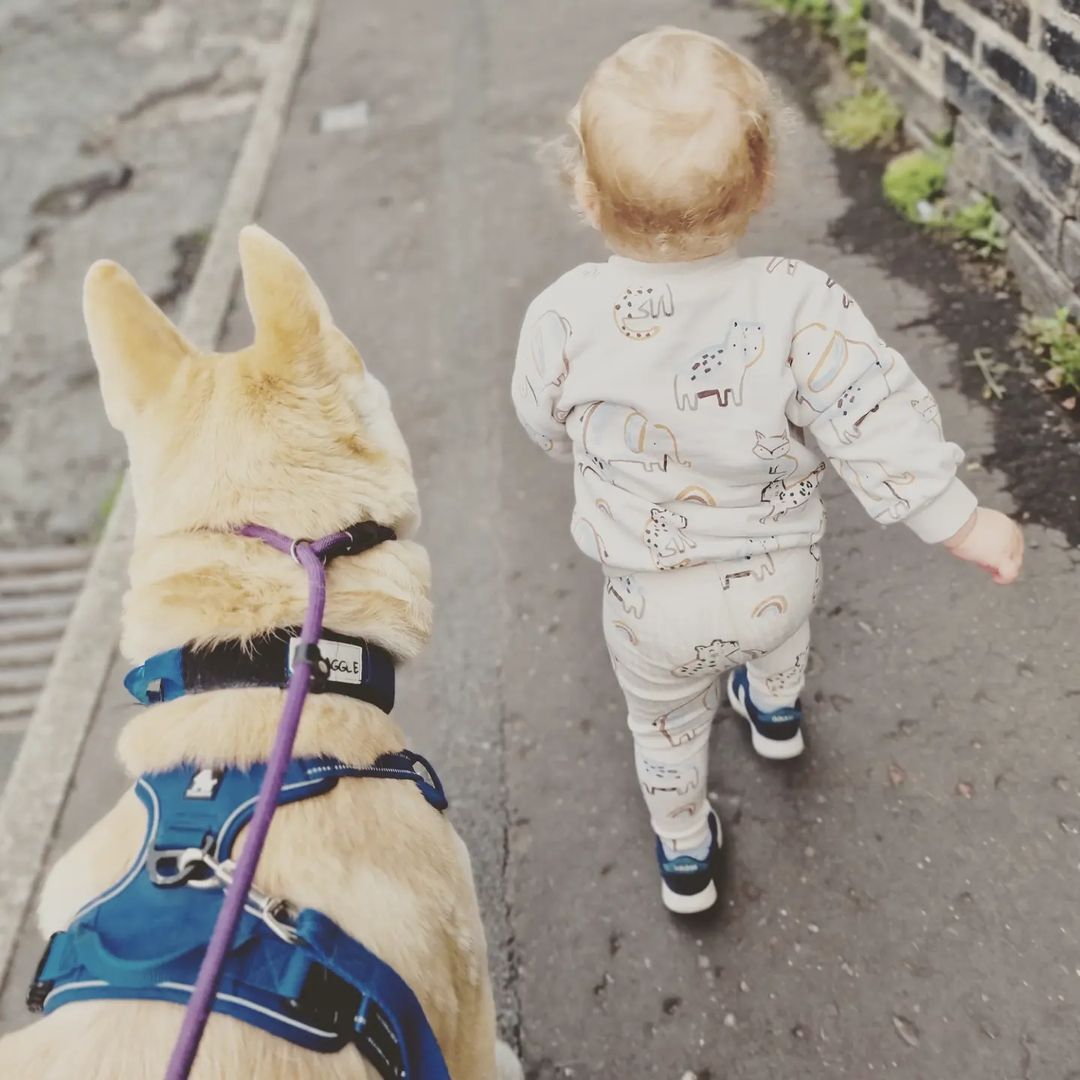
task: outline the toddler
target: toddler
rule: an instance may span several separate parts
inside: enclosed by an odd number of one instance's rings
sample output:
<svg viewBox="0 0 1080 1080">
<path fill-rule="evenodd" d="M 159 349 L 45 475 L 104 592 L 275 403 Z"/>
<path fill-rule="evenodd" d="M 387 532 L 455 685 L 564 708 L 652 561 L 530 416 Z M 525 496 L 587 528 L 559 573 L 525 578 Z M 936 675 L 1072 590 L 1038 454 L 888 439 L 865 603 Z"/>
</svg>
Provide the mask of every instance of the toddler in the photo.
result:
<svg viewBox="0 0 1080 1080">
<path fill-rule="evenodd" d="M 754 750 L 771 759 L 793 758 L 804 750 L 800 701 L 809 649 L 809 617 L 820 587 L 824 513 L 818 490 L 828 459 L 875 520 L 904 522 L 921 539 L 981 565 L 1003 584 L 1017 578 L 1024 548 L 1018 526 L 996 511 L 982 509 L 955 473 L 963 451 L 944 439 L 936 403 L 899 354 L 886 345 L 850 295 L 826 273 L 788 258 L 741 258 L 733 246 L 769 193 L 773 166 L 770 91 L 761 73 L 746 59 L 708 35 L 664 28 L 637 37 L 599 65 L 570 116 L 576 142 L 566 169 L 579 207 L 613 252 L 607 262 L 579 265 L 538 295 L 526 313 L 514 374 L 513 399 L 523 427 L 544 451 L 574 464 L 573 538 L 604 567 L 603 628 L 617 679 L 625 695 L 639 778 L 654 829 L 664 905 L 678 913 L 700 912 L 715 903 L 714 867 L 721 840 L 720 823 L 707 802 L 707 741 L 726 672 L 729 703 L 748 722 Z"/>
</svg>

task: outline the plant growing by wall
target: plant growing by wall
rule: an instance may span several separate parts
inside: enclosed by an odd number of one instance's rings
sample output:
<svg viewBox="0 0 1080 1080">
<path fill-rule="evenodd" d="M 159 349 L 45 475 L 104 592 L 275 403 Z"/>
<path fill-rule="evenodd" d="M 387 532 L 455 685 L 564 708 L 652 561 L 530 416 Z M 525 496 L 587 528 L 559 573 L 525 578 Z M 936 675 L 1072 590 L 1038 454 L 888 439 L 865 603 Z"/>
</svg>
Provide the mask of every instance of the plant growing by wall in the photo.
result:
<svg viewBox="0 0 1080 1080">
<path fill-rule="evenodd" d="M 1005 250 L 1006 244 L 999 226 L 999 216 L 993 201 L 989 196 L 983 195 L 967 206 L 947 212 L 944 224 L 951 233 L 970 247 L 982 258 L 992 258 Z"/>
<path fill-rule="evenodd" d="M 845 10 L 837 14 L 830 30 L 830 35 L 835 40 L 845 64 L 856 74 L 865 75 L 867 42 L 867 28 L 865 0 L 850 0 Z"/>
<path fill-rule="evenodd" d="M 836 44 L 845 63 L 855 74 L 861 75 L 865 73 L 866 42 L 867 38 L 865 0 L 851 0 L 839 11 L 832 0 L 765 0 L 767 5 L 784 13 L 804 20 Z"/>
<path fill-rule="evenodd" d="M 818 28 L 824 30 L 830 26 L 835 16 L 831 0 L 770 0 L 770 5 L 790 15 L 805 19 Z"/>
<path fill-rule="evenodd" d="M 826 136 L 833 145 L 850 150 L 858 150 L 870 147 L 887 148 L 897 141 L 903 116 L 901 110 L 884 89 L 865 86 L 856 94 L 842 100 L 827 111 L 824 117 L 824 128 Z"/>
<path fill-rule="evenodd" d="M 1066 309 L 1060 308 L 1053 317 L 1031 317 L 1026 320 L 1025 328 L 1035 353 L 1049 368 L 1048 381 L 1055 386 L 1065 386 L 1080 391 L 1080 326 L 1071 320 Z"/>
<path fill-rule="evenodd" d="M 947 151 L 936 149 L 931 151 L 915 150 L 904 153 L 893 159 L 886 168 L 882 180 L 883 191 L 888 201 L 907 219 L 918 224 L 942 224 L 944 220 L 941 203 L 945 190 L 949 157 Z"/>
</svg>

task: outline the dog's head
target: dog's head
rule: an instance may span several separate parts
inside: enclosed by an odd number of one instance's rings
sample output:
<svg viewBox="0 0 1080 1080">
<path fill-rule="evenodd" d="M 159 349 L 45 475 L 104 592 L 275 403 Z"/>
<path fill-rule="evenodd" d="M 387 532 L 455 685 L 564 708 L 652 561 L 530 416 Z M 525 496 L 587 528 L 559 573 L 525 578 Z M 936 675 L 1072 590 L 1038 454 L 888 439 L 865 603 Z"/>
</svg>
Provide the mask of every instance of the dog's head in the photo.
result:
<svg viewBox="0 0 1080 1080">
<path fill-rule="evenodd" d="M 266 232 L 251 225 L 239 235 L 244 288 L 255 327 L 255 343 L 234 353 L 203 352 L 189 343 L 119 265 L 104 261 L 93 264 L 84 283 L 84 313 L 108 417 L 127 440 L 140 537 L 158 537 L 195 529 L 227 529 L 251 521 L 297 536 L 317 537 L 364 518 L 376 519 L 408 536 L 418 520 L 418 502 L 408 454 L 383 385 L 368 372 L 356 349 L 334 324 L 324 298 L 296 256 Z"/>
</svg>

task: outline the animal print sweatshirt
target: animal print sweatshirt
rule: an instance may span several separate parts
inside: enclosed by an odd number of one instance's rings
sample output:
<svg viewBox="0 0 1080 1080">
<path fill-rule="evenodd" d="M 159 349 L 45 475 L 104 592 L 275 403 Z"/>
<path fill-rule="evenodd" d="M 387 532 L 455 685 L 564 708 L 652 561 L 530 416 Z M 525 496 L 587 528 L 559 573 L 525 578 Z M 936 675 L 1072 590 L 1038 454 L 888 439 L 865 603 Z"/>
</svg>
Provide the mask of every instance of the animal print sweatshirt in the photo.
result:
<svg viewBox="0 0 1080 1080">
<path fill-rule="evenodd" d="M 687 263 L 647 263 L 613 255 L 606 263 L 579 265 L 541 293 L 526 312 L 511 390 L 518 415 L 529 436 L 551 456 L 573 459 L 576 502 L 571 529 L 577 544 L 611 573 L 667 570 L 709 561 L 735 561 L 783 549 L 813 546 L 824 534 L 824 513 L 818 489 L 828 460 L 874 519 L 884 523 L 903 520 L 923 541 L 938 543 L 958 532 L 976 507 L 976 498 L 955 475 L 964 453 L 943 436 L 936 402 L 902 357 L 881 340 L 866 316 L 838 283 L 810 265 L 782 258 L 740 258 L 733 253 Z"/>
</svg>

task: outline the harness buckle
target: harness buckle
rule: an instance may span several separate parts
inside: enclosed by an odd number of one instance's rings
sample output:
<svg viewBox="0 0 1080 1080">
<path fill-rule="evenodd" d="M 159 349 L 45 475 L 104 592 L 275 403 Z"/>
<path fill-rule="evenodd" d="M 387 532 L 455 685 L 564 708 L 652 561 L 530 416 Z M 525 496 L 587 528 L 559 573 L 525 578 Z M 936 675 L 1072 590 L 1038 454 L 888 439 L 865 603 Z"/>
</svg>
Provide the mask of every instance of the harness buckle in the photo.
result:
<svg viewBox="0 0 1080 1080">
<path fill-rule="evenodd" d="M 344 1034 L 353 1034 L 353 1021 L 364 995 L 359 991 L 322 964 L 314 963 L 309 970 L 298 996 L 290 1002 L 307 1021 L 319 1027 Z"/>
<path fill-rule="evenodd" d="M 209 835 L 204 842 L 204 848 L 168 849 L 151 849 L 147 854 L 145 863 L 148 876 L 154 885 L 165 888 L 187 885 L 203 889 L 216 887 L 218 883 L 213 876 L 195 877 L 197 872 L 214 838 Z"/>
<path fill-rule="evenodd" d="M 40 978 L 45 967 L 54 942 L 59 932 L 52 934 L 48 940 L 36 968 L 30 985 L 27 991 L 25 1002 L 28 1010 L 33 1013 L 39 1013 L 43 1011 L 44 1005 L 55 984 L 55 980 L 50 979 L 44 980 Z"/>
</svg>

